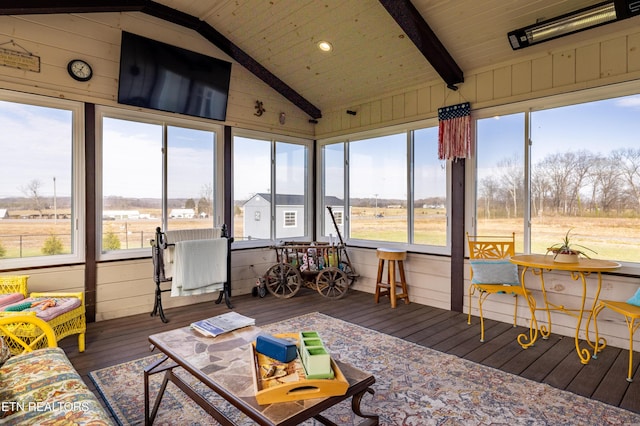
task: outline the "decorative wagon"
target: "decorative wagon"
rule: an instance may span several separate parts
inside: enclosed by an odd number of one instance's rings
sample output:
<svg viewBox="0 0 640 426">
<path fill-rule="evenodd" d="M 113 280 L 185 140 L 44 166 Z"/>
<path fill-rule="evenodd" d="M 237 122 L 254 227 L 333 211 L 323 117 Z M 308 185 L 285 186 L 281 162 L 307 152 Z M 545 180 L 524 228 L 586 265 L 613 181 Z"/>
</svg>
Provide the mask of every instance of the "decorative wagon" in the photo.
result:
<svg viewBox="0 0 640 426">
<path fill-rule="evenodd" d="M 348 257 L 347 251 L 335 221 L 331 208 L 327 207 L 333 220 L 339 239 L 339 244 L 320 242 L 285 242 L 273 247 L 276 251 L 277 263 L 270 267 L 265 274 L 262 281 L 262 297 L 265 288 L 273 295 L 280 298 L 289 298 L 295 295 L 303 286 L 317 290 L 324 297 L 337 299 L 343 297 L 358 277 Z"/>
</svg>

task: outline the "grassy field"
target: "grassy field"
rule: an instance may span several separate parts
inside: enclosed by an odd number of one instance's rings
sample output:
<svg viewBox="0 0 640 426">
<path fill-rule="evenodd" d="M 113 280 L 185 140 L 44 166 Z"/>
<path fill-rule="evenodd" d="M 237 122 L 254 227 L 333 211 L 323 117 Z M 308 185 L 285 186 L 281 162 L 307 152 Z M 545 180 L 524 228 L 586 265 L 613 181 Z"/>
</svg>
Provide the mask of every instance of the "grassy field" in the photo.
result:
<svg viewBox="0 0 640 426">
<path fill-rule="evenodd" d="M 586 246 L 596 251 L 591 257 L 636 262 L 640 261 L 638 246 L 640 242 L 640 219 L 621 218 L 545 217 L 532 220 L 532 252 L 544 254 L 550 245 L 560 242 L 567 230 L 572 229 L 575 243 Z M 66 253 L 70 252 L 71 221 L 60 219 L 5 219 L 0 221 L 0 244 L 6 251 L 5 258 L 40 256 L 46 239 L 55 234 L 59 238 Z M 379 241 L 407 242 L 406 210 L 397 208 L 353 208 L 351 218 L 351 238 Z M 149 241 L 154 238 L 155 228 L 161 224 L 157 218 L 156 219 L 103 221 L 104 232 L 116 235 L 122 249 L 145 248 L 150 247 Z M 445 245 L 447 217 L 443 209 L 415 209 L 415 244 Z M 478 220 L 478 235 L 508 235 L 512 232 L 516 233 L 516 251 L 523 252 L 523 223 L 521 219 Z M 171 219 L 170 228 L 203 228 L 211 226 L 211 219 Z M 234 235 L 242 235 L 242 215 L 235 215 Z"/>
</svg>

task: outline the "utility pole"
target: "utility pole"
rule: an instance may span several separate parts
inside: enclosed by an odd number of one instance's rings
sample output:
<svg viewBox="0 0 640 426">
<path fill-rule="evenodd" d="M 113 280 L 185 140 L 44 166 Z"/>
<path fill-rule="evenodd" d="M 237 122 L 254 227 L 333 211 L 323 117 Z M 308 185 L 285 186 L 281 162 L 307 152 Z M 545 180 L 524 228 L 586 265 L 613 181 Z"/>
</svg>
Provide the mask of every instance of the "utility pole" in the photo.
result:
<svg viewBox="0 0 640 426">
<path fill-rule="evenodd" d="M 375 198 L 375 212 L 374 217 L 377 218 L 378 216 L 378 193 L 374 194 Z"/>
<path fill-rule="evenodd" d="M 56 178 L 54 175 L 53 179 L 54 197 L 54 224 L 57 224 L 57 204 L 56 185 Z"/>
</svg>

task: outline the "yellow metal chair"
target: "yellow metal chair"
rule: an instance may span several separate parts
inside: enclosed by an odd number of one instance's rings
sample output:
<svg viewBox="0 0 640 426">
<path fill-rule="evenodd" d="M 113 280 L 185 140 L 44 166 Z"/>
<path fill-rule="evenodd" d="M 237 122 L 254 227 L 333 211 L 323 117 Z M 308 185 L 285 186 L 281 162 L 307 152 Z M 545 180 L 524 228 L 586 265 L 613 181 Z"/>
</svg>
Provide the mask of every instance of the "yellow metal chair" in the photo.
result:
<svg viewBox="0 0 640 426">
<path fill-rule="evenodd" d="M 471 267 L 470 275 L 468 324 L 471 325 L 471 316 L 472 296 L 478 291 L 478 301 L 481 330 L 480 342 L 484 342 L 485 334 L 483 312 L 483 303 L 490 294 L 510 294 L 515 297 L 514 310 L 514 327 L 516 327 L 518 299 L 519 295 L 526 297 L 530 296 L 529 292 L 525 292 L 520 284 L 516 265 L 511 264 L 508 259 L 515 254 L 515 232 L 510 236 L 472 236 L 467 233 L 469 252 Z M 483 275 L 482 279 L 474 279 L 474 267 L 476 271 L 476 277 Z M 484 265 L 480 260 L 487 261 Z M 495 260 L 495 264 L 490 263 Z"/>
<path fill-rule="evenodd" d="M 640 326 L 640 322 L 635 322 L 640 319 L 640 307 L 626 302 L 613 301 L 607 300 L 601 300 L 594 311 L 594 320 L 596 332 L 596 339 L 593 359 L 597 357 L 597 353 L 603 350 L 606 346 L 606 341 L 604 338 L 600 340 L 598 333 L 597 318 L 599 314 L 605 307 L 624 316 L 629 332 L 629 346 L 628 369 L 627 381 L 632 383 L 633 363 L 633 337 L 635 332 Z"/>
</svg>

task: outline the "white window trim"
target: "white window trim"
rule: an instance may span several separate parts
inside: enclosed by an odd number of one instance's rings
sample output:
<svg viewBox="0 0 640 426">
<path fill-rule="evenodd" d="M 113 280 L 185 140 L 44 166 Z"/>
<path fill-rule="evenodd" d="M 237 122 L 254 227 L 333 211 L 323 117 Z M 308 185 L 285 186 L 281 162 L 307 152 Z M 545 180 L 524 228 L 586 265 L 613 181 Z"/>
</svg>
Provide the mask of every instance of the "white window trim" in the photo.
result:
<svg viewBox="0 0 640 426">
<path fill-rule="evenodd" d="M 304 236 L 296 237 L 287 237 L 287 241 L 308 241 L 311 237 L 311 233 L 313 221 L 311 213 L 312 209 L 311 198 L 313 184 L 311 176 L 311 170 L 313 151 L 313 140 L 252 130 L 233 128 L 230 142 L 232 147 L 232 158 L 236 159 L 233 150 L 233 141 L 236 136 L 240 137 L 263 140 L 266 142 L 271 142 L 273 147 L 273 142 L 282 142 L 302 145 L 307 147 L 307 157 L 306 161 L 307 167 L 306 174 L 305 203 L 304 208 L 306 213 L 303 219 L 306 223 L 305 229 L 307 230 Z M 243 240 L 237 237 L 232 244 L 232 248 L 248 248 L 267 247 L 273 245 L 277 238 L 272 235 L 271 239 L 265 239 Z M 276 194 L 277 189 L 275 185 L 274 153 L 272 149 L 271 190 L 272 195 Z M 276 221 L 275 203 L 271 204 L 271 216 L 270 221 L 274 226 Z M 233 237 L 233 224 L 228 224 L 230 231 Z M 234 203 L 236 193 L 233 193 L 231 198 Z M 271 232 L 274 233 L 276 227 L 271 225 Z"/>
<path fill-rule="evenodd" d="M 75 253 L 67 254 L 38 256 L 23 258 L 0 259 L 0 270 L 18 268 L 64 265 L 85 262 L 85 235 L 86 231 L 85 208 L 85 179 L 84 118 L 84 103 L 31 94 L 27 94 L 0 89 L 0 99 L 11 102 L 26 104 L 37 106 L 69 110 L 73 113 L 72 134 L 72 178 L 73 184 L 72 193 L 73 231 L 72 241 Z"/>
<path fill-rule="evenodd" d="M 476 110 L 472 110 L 472 124 L 479 119 L 483 119 L 525 112 L 532 112 L 554 108 L 604 100 L 638 94 L 640 90 L 640 81 L 634 81 L 621 83 L 562 94 L 554 95 L 544 98 L 533 99 L 520 102 Z M 465 201 L 466 209 L 465 226 L 471 234 L 476 232 L 476 184 L 477 156 L 473 155 L 471 159 L 466 160 L 465 180 L 466 190 Z M 614 272 L 617 274 L 640 275 L 640 263 L 620 261 L 621 267 Z M 526 237 L 525 246 L 528 253 L 530 242 L 530 224 L 525 218 L 524 230 Z M 472 129 L 474 150 L 475 153 L 476 145 L 475 129 Z"/>
<path fill-rule="evenodd" d="M 117 250 L 102 253 L 103 222 L 102 217 L 102 205 L 103 199 L 102 188 L 103 170 L 102 166 L 103 126 L 104 117 L 161 125 L 174 126 L 214 132 L 216 133 L 216 140 L 214 164 L 215 175 L 214 180 L 214 226 L 221 226 L 223 222 L 222 214 L 224 210 L 223 197 L 218 195 L 223 193 L 223 163 L 224 137 L 223 126 L 199 121 L 166 116 L 144 112 L 133 111 L 125 109 L 102 106 L 97 106 L 95 111 L 96 117 L 96 216 L 96 254 L 99 261 L 130 259 L 147 257 L 151 256 L 151 246 L 139 249 Z M 169 211 L 163 211 L 162 226 L 165 227 Z M 166 185 L 163 185 L 163 209 L 165 209 Z M 165 175 L 157 178 L 165 180 Z"/>
<path fill-rule="evenodd" d="M 297 211 L 291 210 L 283 210 L 283 227 L 286 228 L 293 228 L 297 227 L 298 217 Z M 288 226 L 287 221 L 287 215 L 292 213 L 293 217 L 293 224 Z"/>
<path fill-rule="evenodd" d="M 348 171 L 349 142 L 357 141 L 400 133 L 405 133 L 409 136 L 409 132 L 426 128 L 439 126 L 437 118 L 435 118 L 361 132 L 344 135 L 318 140 L 317 145 L 316 158 L 317 170 L 322 172 L 322 150 L 325 145 L 337 143 L 345 143 L 345 186 L 344 190 L 345 206 L 343 217 L 343 228 L 346 235 L 342 235 L 344 241 L 350 245 L 368 248 L 375 248 L 383 246 L 421 253 L 449 255 L 451 251 L 451 235 L 450 222 L 447 218 L 447 228 L 446 245 L 442 246 L 369 240 L 363 240 L 346 237 L 349 235 L 350 219 L 348 211 L 350 210 L 349 201 L 350 197 L 349 192 Z M 447 193 L 447 212 L 451 212 L 451 198 L 450 194 L 451 180 L 451 169 L 447 161 L 446 181 Z M 317 179 L 317 186 L 316 190 L 318 194 L 325 194 L 322 187 L 323 179 Z M 322 211 L 322 196 L 318 196 L 316 206 L 318 211 Z M 322 236 L 322 223 L 318 222 L 317 227 L 317 235 Z M 408 156 L 407 161 L 409 161 L 409 144 L 411 138 L 407 137 L 407 148 Z M 319 237 L 324 241 L 328 241 L 328 237 Z M 408 213 L 407 221 L 413 215 Z M 408 172 L 412 170 L 412 165 L 409 165 Z"/>
</svg>

